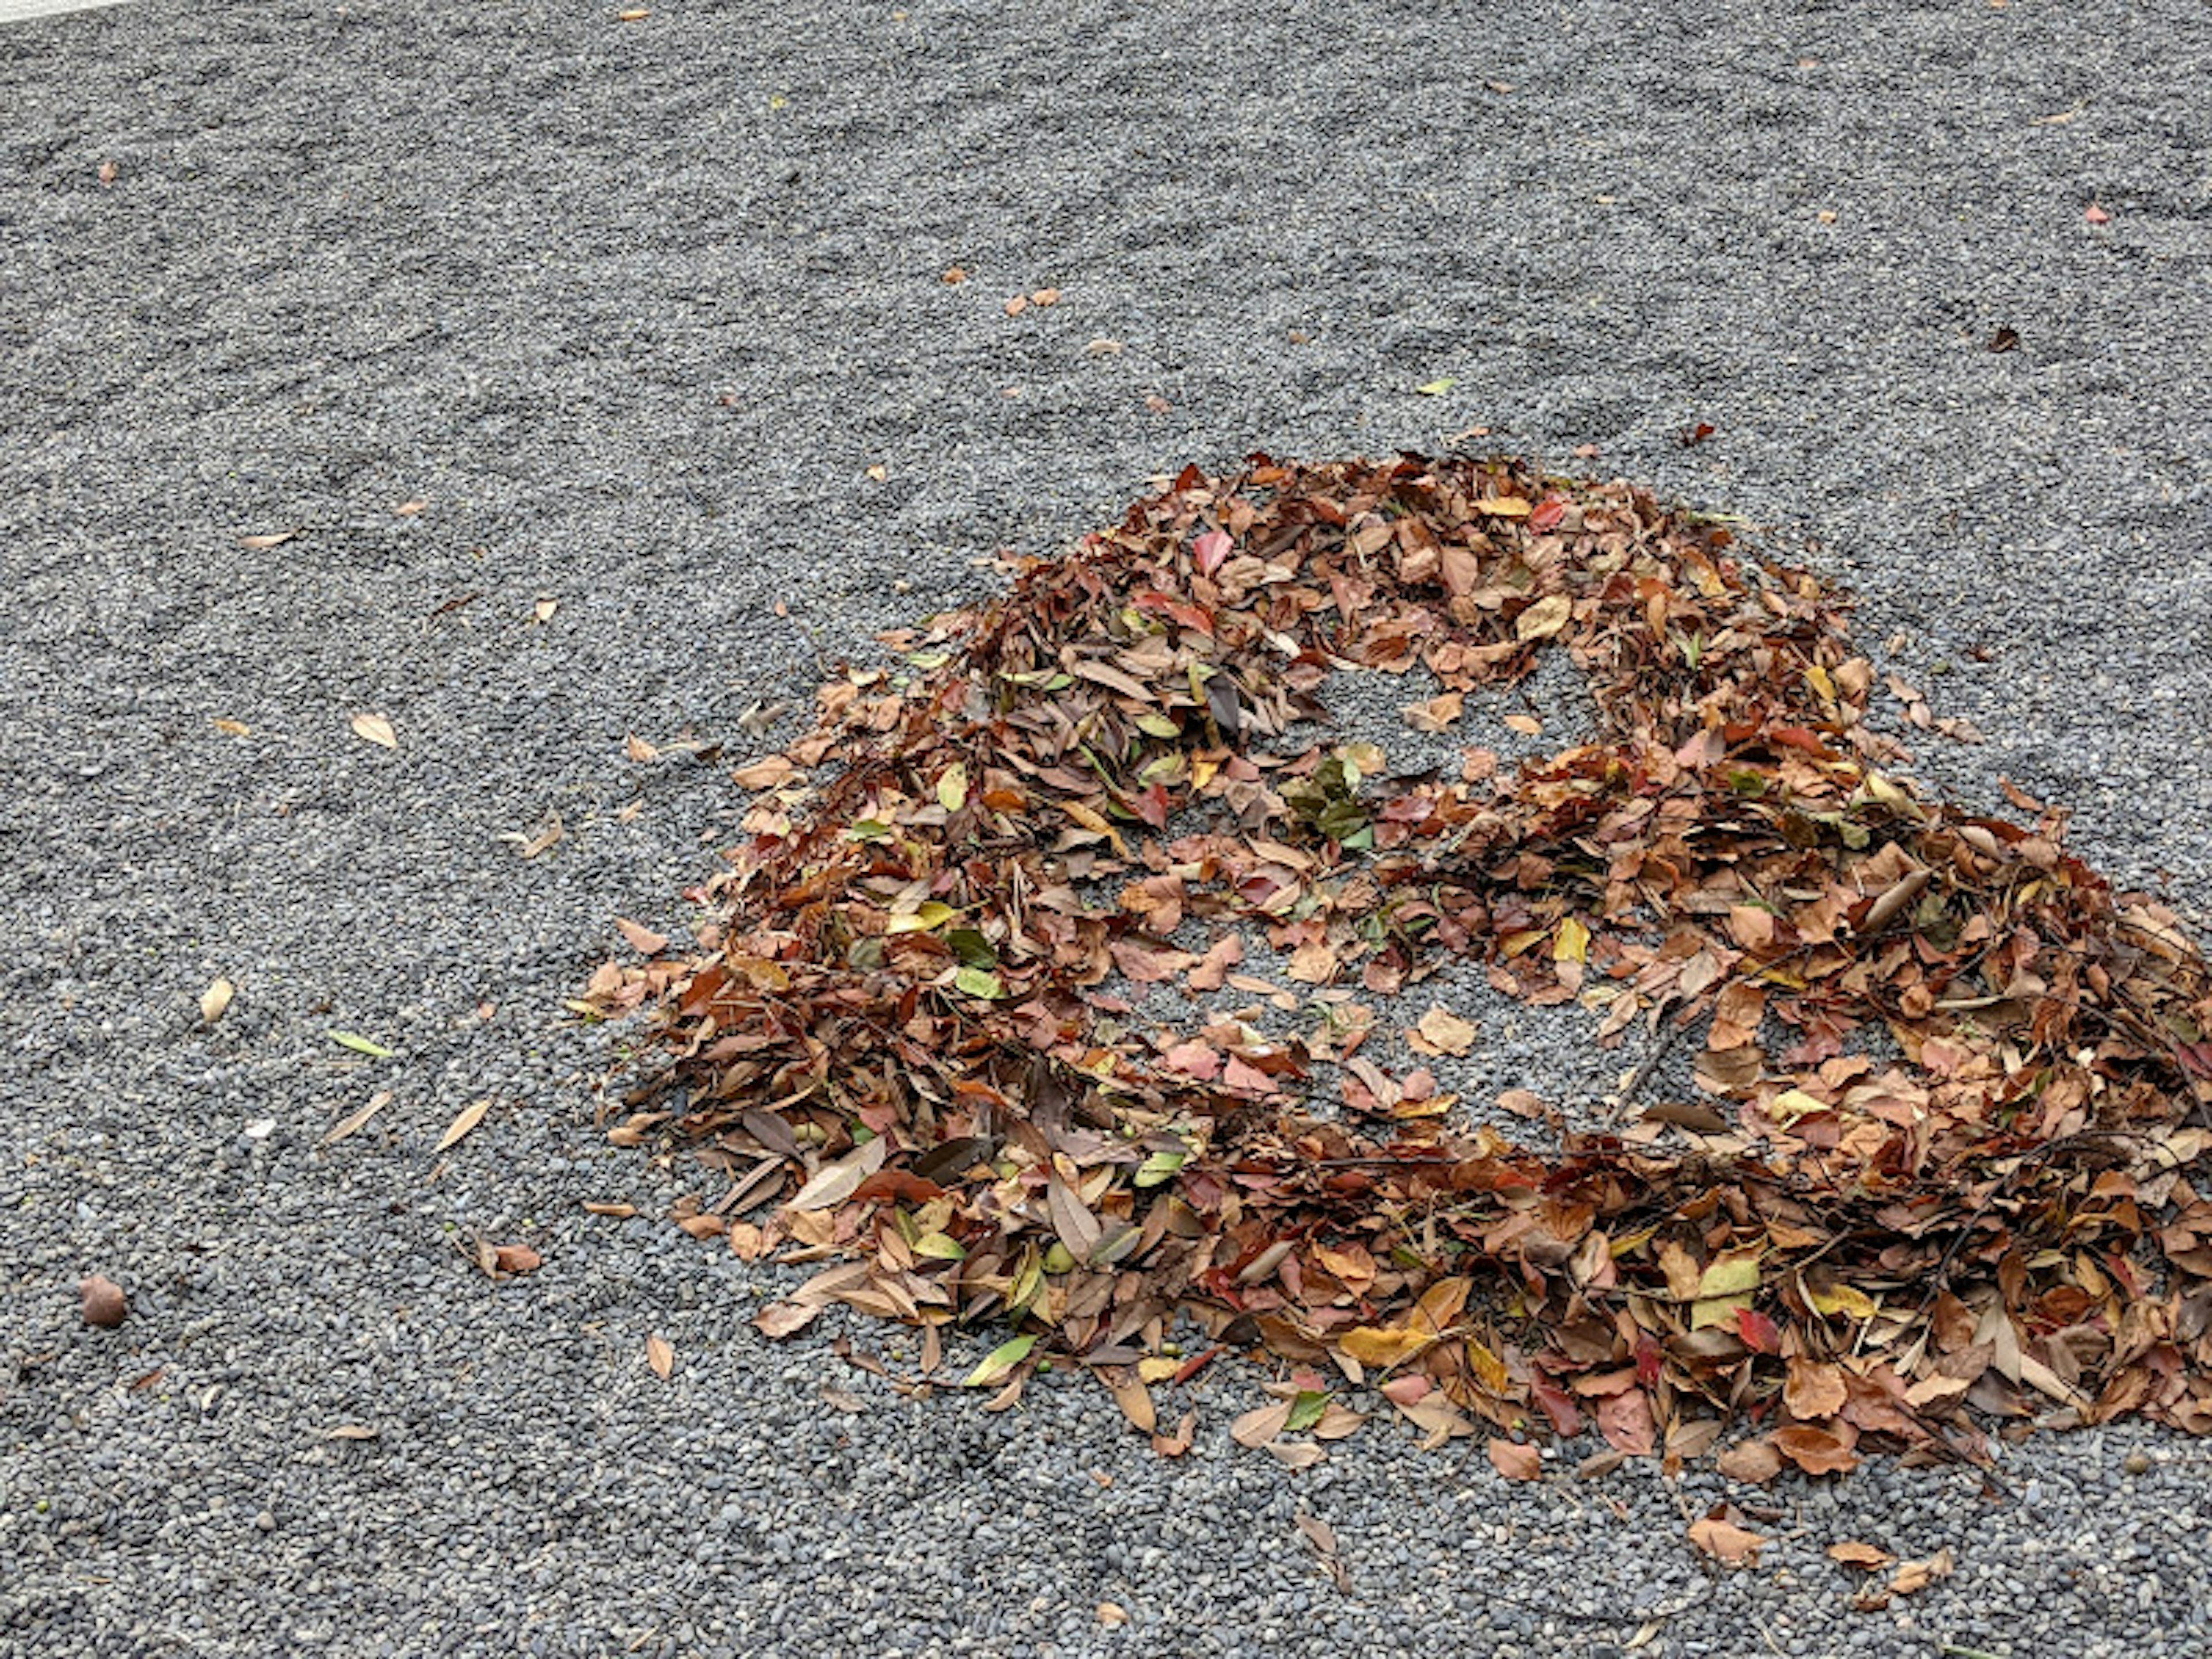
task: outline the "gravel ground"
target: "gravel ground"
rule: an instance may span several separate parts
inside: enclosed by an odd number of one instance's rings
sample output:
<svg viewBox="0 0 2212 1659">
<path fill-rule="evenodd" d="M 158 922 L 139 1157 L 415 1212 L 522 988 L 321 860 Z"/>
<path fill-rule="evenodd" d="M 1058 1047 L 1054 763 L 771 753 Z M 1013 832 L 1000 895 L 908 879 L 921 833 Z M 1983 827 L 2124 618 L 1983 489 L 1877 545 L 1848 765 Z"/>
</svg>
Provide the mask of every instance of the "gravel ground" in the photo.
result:
<svg viewBox="0 0 2212 1659">
<path fill-rule="evenodd" d="M 1249 1379 L 1209 1374 L 1193 1455 L 1159 1462 L 1073 1379 L 1044 1378 L 1013 1413 L 902 1398 L 830 1352 L 836 1322 L 777 1349 L 744 1323 L 774 1274 L 694 1244 L 657 1218 L 687 1176 L 606 1146 L 591 1120 L 609 1035 L 565 1026 L 560 1000 L 613 945 L 616 915 L 670 927 L 740 808 L 722 763 L 627 759 L 624 735 L 757 747 L 739 722 L 887 626 L 986 589 L 993 550 L 1054 550 L 1181 463 L 1490 443 L 1633 478 L 1755 522 L 1866 594 L 1867 632 L 1987 745 L 1928 744 L 1921 769 L 1951 793 L 1994 805 L 2000 773 L 2075 805 L 2079 843 L 2118 876 L 2212 908 L 2212 679 L 2211 17 L 2200 4 L 1834 4 L 1790 22 L 1762 6 L 1294 4 L 858 5 L 450 6 L 150 3 L 0 30 L 0 1652 L 28 1654 L 1711 1655 L 2203 1655 L 2212 1640 L 2212 1451 L 2136 1425 L 2007 1449 L 1994 1497 L 1969 1475 L 1873 1467 L 1843 1486 L 1779 1482 L 1758 1570 L 1708 1577 L 1682 1538 L 1722 1483 L 1645 1470 L 1510 1487 L 1464 1447 L 1425 1455 L 1380 1424 L 1301 1475 L 1226 1442 Z M 1873 1615 L 1821 1550 L 1841 1537 L 1958 1559 L 1953 1578 Z M 542 1272 L 495 1286 L 458 1249 L 480 1236 L 540 1249 Z M 74 1285 L 95 1270 L 130 1291 L 119 1330 L 80 1325 Z M 1294 1528 L 1302 1512 L 1334 1528 L 1351 1589 L 1336 1588 Z M 388 1091 L 368 1127 L 324 1149 L 326 1128 Z M 211 1028 L 196 1002 L 219 974 L 239 994 Z M 482 1126 L 441 1155 L 446 1124 L 485 1097 Z M 349 732 L 363 710 L 391 720 L 396 750 Z"/>
</svg>

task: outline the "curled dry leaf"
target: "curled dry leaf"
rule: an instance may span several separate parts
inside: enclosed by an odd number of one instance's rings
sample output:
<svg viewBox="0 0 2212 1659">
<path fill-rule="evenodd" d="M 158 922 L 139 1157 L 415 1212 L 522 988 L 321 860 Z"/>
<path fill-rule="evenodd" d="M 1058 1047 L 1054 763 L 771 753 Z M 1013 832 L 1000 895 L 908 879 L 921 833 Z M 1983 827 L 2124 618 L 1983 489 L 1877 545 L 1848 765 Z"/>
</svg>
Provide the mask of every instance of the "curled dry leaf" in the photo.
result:
<svg viewBox="0 0 2212 1659">
<path fill-rule="evenodd" d="M 494 1249 L 495 1266 L 500 1273 L 520 1276 L 534 1272 L 543 1265 L 543 1256 L 529 1245 L 518 1243 L 496 1246 Z"/>
<path fill-rule="evenodd" d="M 664 1382 L 672 1377 L 675 1358 L 674 1349 L 668 1340 L 656 1333 L 648 1335 L 646 1344 L 646 1356 L 650 1368 Z"/>
<path fill-rule="evenodd" d="M 1869 1571 L 1879 1571 L 1893 1564 L 1897 1559 L 1892 1553 L 1859 1540 L 1840 1540 L 1827 1547 L 1826 1553 L 1841 1565 Z"/>
<path fill-rule="evenodd" d="M 199 1000 L 199 1007 L 204 1022 L 212 1024 L 220 1019 L 231 1005 L 235 994 L 235 988 L 230 980 L 219 977 L 211 982 L 203 993 Z"/>
</svg>

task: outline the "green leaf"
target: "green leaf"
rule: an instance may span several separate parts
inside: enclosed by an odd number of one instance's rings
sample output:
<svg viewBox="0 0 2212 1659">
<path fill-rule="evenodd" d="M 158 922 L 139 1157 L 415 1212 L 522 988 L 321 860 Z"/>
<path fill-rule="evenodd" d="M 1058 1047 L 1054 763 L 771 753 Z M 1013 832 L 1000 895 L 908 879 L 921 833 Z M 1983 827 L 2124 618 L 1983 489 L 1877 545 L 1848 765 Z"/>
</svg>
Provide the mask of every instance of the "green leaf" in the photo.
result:
<svg viewBox="0 0 2212 1659">
<path fill-rule="evenodd" d="M 390 1058 L 395 1052 L 371 1040 L 351 1032 L 333 1030 L 326 1033 L 329 1039 L 342 1047 L 373 1058 Z"/>
<path fill-rule="evenodd" d="M 1172 739 L 1180 736 L 1180 728 L 1173 720 L 1163 714 L 1148 713 L 1137 716 L 1134 722 L 1138 728 L 1150 735 L 1164 739 Z"/>
<path fill-rule="evenodd" d="M 1187 1160 L 1188 1153 L 1183 1152 L 1155 1152 L 1146 1158 L 1135 1175 L 1134 1182 L 1139 1188 L 1160 1185 L 1171 1179 L 1180 1170 Z"/>
<path fill-rule="evenodd" d="M 981 931 L 971 927 L 950 929 L 945 935 L 945 942 L 961 961 L 972 966 L 987 969 L 997 965 L 998 956 L 988 939 Z"/>
<path fill-rule="evenodd" d="M 1295 1397 L 1291 1413 L 1284 1425 L 1284 1431 L 1296 1433 L 1312 1428 L 1326 1413 L 1331 1400 L 1328 1392 L 1316 1390 L 1302 1390 Z"/>
<path fill-rule="evenodd" d="M 931 1259 L 956 1261 L 964 1260 L 967 1254 L 963 1245 L 942 1231 L 933 1231 L 922 1234 L 912 1242 L 911 1247 L 916 1255 Z"/>
<path fill-rule="evenodd" d="M 888 838 L 892 832 L 890 826 L 878 820 L 871 818 L 857 821 L 844 832 L 847 838 L 855 841 L 866 842 Z"/>
<path fill-rule="evenodd" d="M 986 1386 L 1000 1379 L 1027 1358 L 1037 1339 L 1034 1333 L 1010 1339 L 988 1355 L 964 1380 L 962 1386 L 971 1388 Z"/>
<path fill-rule="evenodd" d="M 1006 994 L 999 975 L 975 966 L 963 965 L 955 973 L 954 987 L 967 995 L 986 1000 L 1000 1000 Z"/>
<path fill-rule="evenodd" d="M 1449 392 L 1456 384 L 1455 377 L 1445 376 L 1420 386 L 1415 389 L 1419 394 L 1428 396 L 1441 396 Z"/>
</svg>

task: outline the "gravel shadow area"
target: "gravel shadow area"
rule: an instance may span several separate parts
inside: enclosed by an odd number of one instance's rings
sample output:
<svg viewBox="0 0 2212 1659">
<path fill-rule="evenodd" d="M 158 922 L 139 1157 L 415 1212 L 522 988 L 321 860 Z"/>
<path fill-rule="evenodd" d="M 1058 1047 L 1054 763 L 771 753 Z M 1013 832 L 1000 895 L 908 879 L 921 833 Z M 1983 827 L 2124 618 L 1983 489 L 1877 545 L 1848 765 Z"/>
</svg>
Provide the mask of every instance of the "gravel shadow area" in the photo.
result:
<svg viewBox="0 0 2212 1659">
<path fill-rule="evenodd" d="M 1683 1539 L 1725 1483 L 1647 1470 L 1509 1486 L 1468 1443 L 1425 1455 L 1383 1421 L 1301 1474 L 1228 1442 L 1250 1376 L 1209 1372 L 1192 1455 L 1158 1462 L 1086 1383 L 1045 1377 L 1012 1413 L 901 1396 L 831 1353 L 839 1324 L 775 1347 L 746 1322 L 776 1280 L 659 1220 L 689 1175 L 605 1145 L 589 1087 L 616 1042 L 562 1009 L 627 918 L 671 927 L 743 808 L 726 763 L 763 746 L 742 723 L 887 627 L 988 590 L 994 549 L 1054 551 L 1184 463 L 1495 444 L 1737 514 L 1863 592 L 1865 634 L 1984 746 L 1922 740 L 1919 769 L 1949 794 L 1996 806 L 2000 775 L 2075 807 L 2077 843 L 2117 877 L 2212 909 L 2212 15 L 2198 3 L 1751 5 L 1194 4 L 651 6 L 198 5 L 155 3 L 0 28 L 0 1653 L 54 1655 L 1648 1655 L 2200 1656 L 2212 1648 L 2211 1449 L 2136 1425 L 2008 1447 L 2001 1479 L 1890 1467 L 1734 1494 L 1771 1513 L 1757 1570 L 1709 1575 Z M 1958 1561 L 1954 1577 L 1872 1614 L 1823 1549 L 1844 1538 Z M 495 1285 L 466 1256 L 477 1237 L 541 1250 L 537 1274 Z M 79 1322 L 76 1281 L 99 1270 L 129 1291 L 120 1329 Z M 629 759 L 629 734 L 724 744 L 724 761 Z M 1350 1590 L 1320 1571 L 1297 1516 L 1334 1528 Z M 238 996 L 212 1026 L 197 1003 L 219 975 Z M 447 1123 L 484 1098 L 481 1126 L 441 1154 Z M 389 1103 L 337 1144 L 322 1137 L 383 1092 Z M 391 721 L 392 750 L 349 729 L 364 711 Z"/>
</svg>

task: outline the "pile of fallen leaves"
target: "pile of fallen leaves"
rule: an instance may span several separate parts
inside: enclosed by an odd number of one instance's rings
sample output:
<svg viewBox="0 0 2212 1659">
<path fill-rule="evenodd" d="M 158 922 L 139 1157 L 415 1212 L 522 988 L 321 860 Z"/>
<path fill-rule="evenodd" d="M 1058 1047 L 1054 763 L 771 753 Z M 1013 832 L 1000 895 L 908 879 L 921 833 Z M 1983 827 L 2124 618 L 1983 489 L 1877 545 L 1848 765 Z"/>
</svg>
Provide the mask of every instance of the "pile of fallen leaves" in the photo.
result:
<svg viewBox="0 0 2212 1659">
<path fill-rule="evenodd" d="M 1358 1424 L 1325 1376 L 1369 1382 L 1434 1440 L 1484 1431 L 1506 1474 L 1534 1477 L 1530 1432 L 1599 1431 L 1619 1454 L 1698 1457 L 1740 1425 L 1722 1467 L 1741 1477 L 1849 1470 L 1867 1449 L 1976 1458 L 1987 1428 L 2101 1422 L 2131 1412 L 2197 1433 L 2212 1428 L 2212 1202 L 2192 1182 L 2212 1131 L 2212 975 L 2169 911 L 2112 889 L 2062 847 L 2058 817 L 2014 794 L 2032 827 L 1934 801 L 1891 771 L 1905 752 L 1869 719 L 1876 669 L 1851 643 L 1839 594 L 1636 488 L 1539 476 L 1517 461 L 1419 459 L 1294 466 L 1257 457 L 1235 477 L 1184 475 L 1062 559 L 1019 561 L 1006 597 L 893 640 L 902 671 L 851 672 L 820 690 L 815 731 L 737 777 L 760 793 L 685 951 L 634 928 L 650 960 L 601 969 L 585 1001 L 597 1013 L 649 1010 L 651 1035 L 617 1140 L 688 1144 L 730 1184 L 678 1218 L 748 1257 L 829 1264 L 757 1322 L 785 1337 L 834 1303 L 924 1327 L 927 1370 L 947 1323 L 1012 1332 L 967 1381 L 1013 1391 L 1046 1358 L 1091 1368 L 1165 1454 L 1188 1444 L 1153 1401 L 1226 1349 L 1262 1349 L 1291 1364 L 1273 1406 L 1239 1420 L 1236 1437 L 1299 1463 Z M 1456 962 L 1532 1004 L 1580 1003 L 1594 1043 L 1641 1047 L 1598 1132 L 1538 1148 L 1472 1128 L 1427 1068 L 1394 1076 L 1358 1051 L 1392 1000 Z M 1513 770 L 1471 745 L 1455 771 L 1398 775 L 1372 742 L 1302 743 L 1336 673 L 1434 677 L 1407 721 L 1449 732 L 1468 695 L 1521 681 L 1544 652 L 1566 652 L 1595 697 L 1598 739 Z M 1311 999 L 1312 1030 L 1273 1040 L 1202 993 L 1286 988 L 1238 972 L 1247 938 L 1264 938 Z M 1164 1028 L 1115 991 L 1188 991 L 1190 1018 Z M 1660 1053 L 1682 1042 L 1696 1087 L 1645 1102 Z M 1444 1009 L 1423 1041 L 1464 1047 L 1465 1024 Z"/>
</svg>

